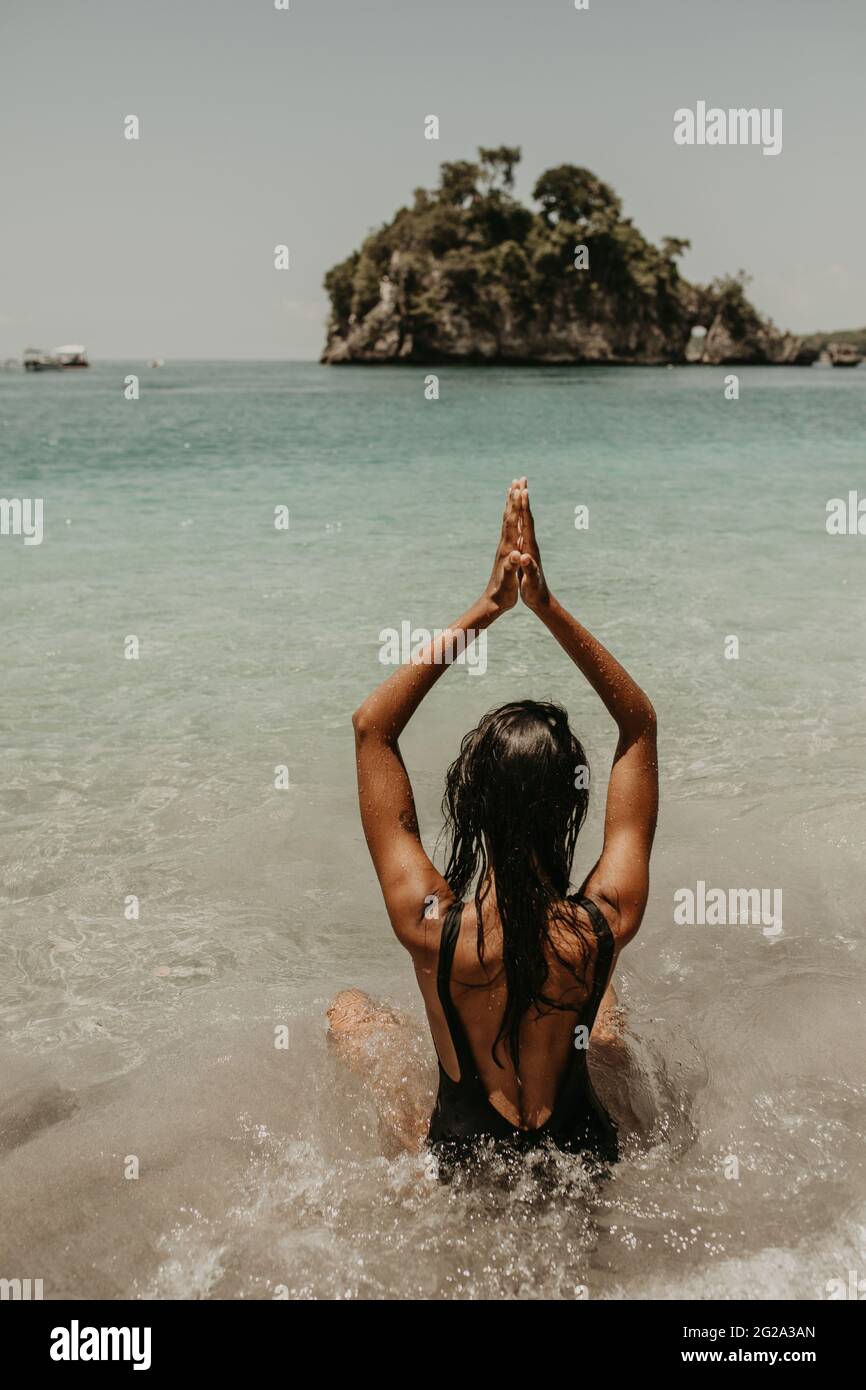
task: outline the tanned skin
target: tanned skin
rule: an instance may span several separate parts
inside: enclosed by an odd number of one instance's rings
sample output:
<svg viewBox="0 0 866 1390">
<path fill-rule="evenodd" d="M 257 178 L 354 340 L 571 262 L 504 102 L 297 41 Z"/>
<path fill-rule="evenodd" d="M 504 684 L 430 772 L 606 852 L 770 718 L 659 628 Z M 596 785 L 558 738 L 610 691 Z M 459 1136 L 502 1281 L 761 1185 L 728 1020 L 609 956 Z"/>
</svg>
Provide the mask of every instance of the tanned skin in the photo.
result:
<svg viewBox="0 0 866 1390">
<path fill-rule="evenodd" d="M 439 639 L 377 687 L 353 714 L 360 808 L 363 828 L 394 932 L 412 957 L 440 1056 L 447 1070 L 453 1054 L 435 994 L 435 975 L 442 919 L 454 896 L 422 846 L 411 785 L 399 748 L 400 735 L 426 695 L 449 668 L 442 649 L 456 634 L 486 630 L 521 600 L 550 631 L 598 695 L 617 725 L 618 739 L 608 783 L 602 853 L 581 887 L 581 893 L 598 904 L 611 927 L 617 954 L 638 932 L 648 897 L 650 856 L 657 817 L 658 789 L 655 712 L 648 697 L 614 657 L 551 593 L 542 567 L 526 477 L 510 486 L 490 579 L 481 594 Z M 516 1123 L 524 1123 L 523 1105 L 506 1084 L 501 1096 L 489 1096 Z M 608 1029 L 613 990 L 608 988 L 593 1034 L 593 1042 Z M 437 900 L 439 916 L 427 918 L 424 904 Z M 495 864 L 491 873 L 490 907 L 495 915 Z M 339 995 L 329 1013 L 332 1021 L 341 1015 Z"/>
</svg>

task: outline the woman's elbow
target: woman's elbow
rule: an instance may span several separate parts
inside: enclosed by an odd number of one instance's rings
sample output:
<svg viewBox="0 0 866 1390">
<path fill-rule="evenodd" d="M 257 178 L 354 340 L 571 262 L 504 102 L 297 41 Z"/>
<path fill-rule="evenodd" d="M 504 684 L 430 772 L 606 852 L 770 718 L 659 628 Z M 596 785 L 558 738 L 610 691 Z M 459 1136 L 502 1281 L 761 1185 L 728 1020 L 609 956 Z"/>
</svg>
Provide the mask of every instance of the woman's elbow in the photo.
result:
<svg viewBox="0 0 866 1390">
<path fill-rule="evenodd" d="M 372 710 L 363 705 L 352 714 L 352 723 L 355 734 L 356 743 L 367 742 L 391 746 L 396 746 L 396 735 L 393 731 L 386 716 L 380 711 Z"/>
<path fill-rule="evenodd" d="M 381 718 L 377 718 L 375 714 L 363 705 L 352 714 L 352 721 L 356 742 L 376 738 L 383 742 L 387 740 L 383 731 Z"/>
<path fill-rule="evenodd" d="M 639 739 L 650 739 L 655 740 L 658 722 L 656 712 L 648 697 L 644 696 L 641 700 L 637 701 L 619 722 L 621 736 L 631 743 Z"/>
</svg>

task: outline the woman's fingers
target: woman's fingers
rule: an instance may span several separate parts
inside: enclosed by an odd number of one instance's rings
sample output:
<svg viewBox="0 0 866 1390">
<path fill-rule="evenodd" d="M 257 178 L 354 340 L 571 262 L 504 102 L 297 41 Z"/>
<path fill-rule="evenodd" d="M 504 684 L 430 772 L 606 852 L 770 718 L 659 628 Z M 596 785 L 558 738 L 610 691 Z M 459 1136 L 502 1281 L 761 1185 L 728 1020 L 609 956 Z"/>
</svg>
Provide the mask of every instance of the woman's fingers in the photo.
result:
<svg viewBox="0 0 866 1390">
<path fill-rule="evenodd" d="M 522 485 L 520 493 L 521 529 L 524 543 L 523 548 L 537 557 L 539 552 L 535 535 L 534 520 L 530 504 L 526 478 L 521 480 Z"/>
<path fill-rule="evenodd" d="M 510 550 L 517 548 L 519 536 L 519 500 L 517 491 L 513 483 L 507 492 L 506 506 L 503 519 L 502 538 L 503 546 Z"/>
<path fill-rule="evenodd" d="M 547 587 L 538 561 L 530 554 L 523 552 L 521 556 L 519 581 L 520 591 L 523 601 L 535 611 L 546 602 L 547 594 Z"/>
<path fill-rule="evenodd" d="M 521 567 L 522 577 L 529 580 L 530 583 L 539 581 L 540 577 L 540 569 L 538 563 L 530 554 L 523 552 L 521 556 Z"/>
<path fill-rule="evenodd" d="M 510 517 L 513 507 L 512 492 L 512 488 L 508 487 L 506 494 L 506 500 L 503 513 L 501 537 L 504 541 L 508 531 L 510 521 Z"/>
<path fill-rule="evenodd" d="M 513 548 L 515 549 L 518 535 L 519 515 L 518 499 L 516 491 L 513 487 L 509 492 L 506 514 L 508 524 L 507 529 L 507 537 Z"/>
<path fill-rule="evenodd" d="M 519 478 L 513 480 L 511 487 L 511 494 L 514 500 L 515 520 L 514 544 L 522 550 L 524 545 L 523 538 L 522 505 L 521 492 L 525 479 Z"/>
</svg>

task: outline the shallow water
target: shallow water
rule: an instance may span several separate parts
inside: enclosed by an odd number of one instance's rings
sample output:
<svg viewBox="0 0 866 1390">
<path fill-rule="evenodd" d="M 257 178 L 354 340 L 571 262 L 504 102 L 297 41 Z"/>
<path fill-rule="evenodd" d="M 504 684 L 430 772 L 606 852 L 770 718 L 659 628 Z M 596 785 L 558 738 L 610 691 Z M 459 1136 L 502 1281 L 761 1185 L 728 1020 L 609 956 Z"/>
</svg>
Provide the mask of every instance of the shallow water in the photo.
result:
<svg viewBox="0 0 866 1390">
<path fill-rule="evenodd" d="M 739 402 L 724 401 L 722 372 L 709 369 L 442 369 L 440 401 L 427 402 L 416 370 L 249 364 L 179 364 L 143 374 L 140 402 L 123 400 L 123 363 L 52 378 L 0 373 L 2 495 L 45 498 L 44 543 L 0 537 L 4 674 L 0 721 L 4 741 L 0 1129 L 0 1276 L 44 1278 L 46 1296 L 239 1297 L 826 1297 L 827 1281 L 864 1268 L 863 898 L 866 788 L 862 537 L 827 536 L 825 502 L 862 485 L 866 372 L 743 368 Z M 661 727 L 662 809 L 648 916 L 617 971 L 632 1058 L 628 1075 L 598 1074 L 610 1106 L 639 1120 L 611 1179 L 594 1185 L 573 1160 L 559 1159 L 553 1192 L 531 1172 L 509 1191 L 439 1186 L 422 1157 L 389 1157 L 372 1096 L 325 1044 L 324 1007 L 337 989 L 354 983 L 403 1007 L 413 1019 L 405 1074 L 418 1095 L 432 1094 L 434 1075 L 408 959 L 390 935 L 356 816 L 349 712 L 386 670 L 377 659 L 382 628 L 446 625 L 485 583 L 507 482 L 528 472 L 546 567 L 556 592 L 620 655 L 655 700 Z M 603 780 L 613 744 L 606 715 L 532 616 L 518 609 L 490 631 L 485 674 L 454 668 L 437 687 L 404 739 L 425 840 L 435 843 L 443 773 L 464 732 L 486 708 L 519 695 L 560 699 L 587 746 L 597 783 L 574 874 L 577 882 L 597 853 Z M 701 880 L 714 887 L 782 889 L 784 927 L 675 925 L 672 894 Z M 274 530 L 277 505 L 290 506 L 290 531 Z M 590 506 L 589 531 L 573 527 L 577 505 Z M 127 636 L 140 638 L 140 660 L 123 659 Z M 728 635 L 740 637 L 739 660 L 723 659 Z M 275 766 L 289 767 L 289 789 L 274 789 Z M 140 1159 L 139 1180 L 123 1178 L 128 1155 Z M 139 898 L 138 920 L 123 915 L 128 894 Z"/>
</svg>

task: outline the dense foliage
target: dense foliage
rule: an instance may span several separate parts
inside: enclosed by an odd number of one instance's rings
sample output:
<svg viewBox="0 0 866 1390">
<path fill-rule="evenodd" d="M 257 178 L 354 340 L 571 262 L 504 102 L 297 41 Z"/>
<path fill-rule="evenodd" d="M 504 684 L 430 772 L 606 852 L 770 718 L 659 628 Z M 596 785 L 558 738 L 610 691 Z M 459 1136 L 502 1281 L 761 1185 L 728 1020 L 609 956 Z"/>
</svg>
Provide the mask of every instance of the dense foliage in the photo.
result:
<svg viewBox="0 0 866 1390">
<path fill-rule="evenodd" d="M 764 325 L 744 294 L 744 275 L 716 281 L 703 290 L 685 283 L 676 262 L 690 243 L 671 236 L 655 247 L 635 227 L 612 188 L 587 169 L 564 163 L 541 174 L 533 189 L 535 212 L 516 199 L 513 190 L 520 149 L 506 146 L 479 150 L 477 160 L 444 163 L 436 190 L 416 189 L 412 208 L 402 207 L 391 221 L 367 237 L 360 249 L 327 273 L 325 284 L 332 306 L 329 340 L 345 342 L 382 303 L 382 283 L 389 284 L 396 327 L 381 355 L 434 359 L 438 355 L 472 356 L 476 339 L 484 356 L 501 358 L 544 355 L 548 345 L 560 343 L 563 356 L 580 356 L 580 332 L 594 331 L 599 345 L 590 355 L 639 360 L 682 357 L 693 325 L 717 318 L 734 338 L 759 333 Z M 585 246 L 588 269 L 575 268 L 576 248 Z"/>
</svg>

